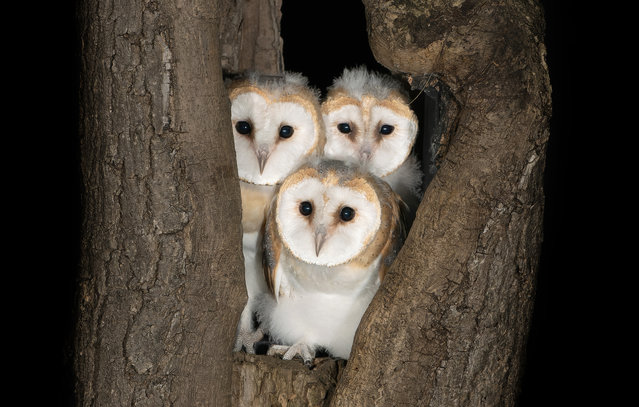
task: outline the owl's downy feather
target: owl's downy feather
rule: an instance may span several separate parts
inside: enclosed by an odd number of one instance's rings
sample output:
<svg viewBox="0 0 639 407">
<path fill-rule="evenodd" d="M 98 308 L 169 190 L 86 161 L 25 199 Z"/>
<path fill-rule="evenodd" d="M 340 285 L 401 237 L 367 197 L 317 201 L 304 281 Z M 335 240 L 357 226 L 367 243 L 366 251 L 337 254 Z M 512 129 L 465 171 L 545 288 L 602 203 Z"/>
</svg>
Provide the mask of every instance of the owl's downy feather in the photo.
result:
<svg viewBox="0 0 639 407">
<path fill-rule="evenodd" d="M 265 75 L 254 71 L 247 74 L 244 84 L 257 87 L 271 94 L 276 99 L 280 98 L 286 95 L 296 94 L 302 91 L 311 93 L 315 99 L 319 99 L 320 94 L 319 90 L 309 86 L 308 79 L 300 73 L 294 72 L 285 72 L 281 75 Z M 230 87 L 232 89 L 242 82 L 240 81 Z"/>
<path fill-rule="evenodd" d="M 329 92 L 343 92 L 355 98 L 361 99 L 363 95 L 368 94 L 378 99 L 386 99 L 391 97 L 391 92 L 405 99 L 406 104 L 408 95 L 405 89 L 400 82 L 391 76 L 367 70 L 364 66 L 351 69 L 345 68 L 340 77 L 336 78 L 333 83 L 328 89 Z"/>
<path fill-rule="evenodd" d="M 264 241 L 264 273 L 271 295 L 262 295 L 258 301 L 258 315 L 263 327 L 277 343 L 305 351 L 323 347 L 334 356 L 348 359 L 356 329 L 363 314 L 401 246 L 404 236 L 402 201 L 385 182 L 356 165 L 336 160 L 313 160 L 287 177 L 277 189 L 267 217 Z"/>
</svg>

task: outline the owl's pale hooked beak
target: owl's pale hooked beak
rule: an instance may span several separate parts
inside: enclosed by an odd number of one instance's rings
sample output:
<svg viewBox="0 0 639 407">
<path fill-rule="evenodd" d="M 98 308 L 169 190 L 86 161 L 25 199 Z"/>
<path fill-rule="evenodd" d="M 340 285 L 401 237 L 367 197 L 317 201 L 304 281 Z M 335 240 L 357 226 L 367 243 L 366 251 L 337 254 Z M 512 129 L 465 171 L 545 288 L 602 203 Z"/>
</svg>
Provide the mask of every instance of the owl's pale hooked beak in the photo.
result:
<svg viewBox="0 0 639 407">
<path fill-rule="evenodd" d="M 326 229 L 324 228 L 320 228 L 315 231 L 315 246 L 316 256 L 319 256 L 319 253 L 326 239 Z"/>
<path fill-rule="evenodd" d="M 360 156 L 360 160 L 365 163 L 368 162 L 372 154 L 372 152 L 370 148 L 368 147 L 364 147 L 360 150 L 359 154 Z"/>
<path fill-rule="evenodd" d="M 258 161 L 260 172 L 260 174 L 262 174 L 270 153 L 267 149 L 259 148 L 256 152 L 256 154 Z"/>
</svg>

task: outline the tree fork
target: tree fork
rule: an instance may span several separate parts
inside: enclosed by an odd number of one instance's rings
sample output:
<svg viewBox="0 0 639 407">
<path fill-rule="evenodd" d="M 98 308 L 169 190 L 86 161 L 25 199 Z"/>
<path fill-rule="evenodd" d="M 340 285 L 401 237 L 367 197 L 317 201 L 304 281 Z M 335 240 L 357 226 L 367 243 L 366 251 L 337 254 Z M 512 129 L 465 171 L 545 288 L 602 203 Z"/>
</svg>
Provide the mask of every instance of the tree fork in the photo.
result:
<svg viewBox="0 0 639 407">
<path fill-rule="evenodd" d="M 80 106 L 84 217 L 75 364 L 78 405 L 225 405 L 249 402 L 286 405 L 304 402 L 340 405 L 514 405 L 529 324 L 542 231 L 543 198 L 542 181 L 550 111 L 550 88 L 544 56 L 542 11 L 536 2 L 390 2 L 382 5 L 365 0 L 370 45 L 377 59 L 392 71 L 414 79 L 413 87 L 447 89 L 442 134 L 431 150 L 437 172 L 427 190 L 406 243 L 362 321 L 348 363 L 327 359 L 310 371 L 297 362 L 230 352 L 237 320 L 245 299 L 241 254 L 240 203 L 227 99 L 221 80 L 220 59 L 232 67 L 258 63 L 249 55 L 234 59 L 219 45 L 217 28 L 242 22 L 232 17 L 244 3 L 188 1 L 177 6 L 168 2 L 138 2 L 119 4 L 89 0 L 82 3 L 82 87 Z M 281 42 L 273 37 L 274 52 L 260 51 L 275 73 L 281 68 Z M 268 32 L 279 14 L 260 8 L 260 32 Z"/>
<path fill-rule="evenodd" d="M 408 240 L 363 319 L 355 340 L 352 356 L 347 363 L 333 398 L 325 400 L 336 406 L 407 405 L 514 405 L 516 399 L 534 298 L 534 288 L 542 235 L 543 196 L 542 181 L 550 111 L 550 88 L 543 41 L 543 15 L 538 3 L 488 2 L 475 1 L 414 5 L 399 1 L 381 4 L 365 0 L 370 45 L 378 61 L 394 72 L 411 78 L 413 89 L 438 90 L 445 108 L 442 112 L 439 136 L 430 141 L 429 171 L 438 169 L 425 195 Z M 268 363 L 257 358 L 250 363 Z"/>
</svg>

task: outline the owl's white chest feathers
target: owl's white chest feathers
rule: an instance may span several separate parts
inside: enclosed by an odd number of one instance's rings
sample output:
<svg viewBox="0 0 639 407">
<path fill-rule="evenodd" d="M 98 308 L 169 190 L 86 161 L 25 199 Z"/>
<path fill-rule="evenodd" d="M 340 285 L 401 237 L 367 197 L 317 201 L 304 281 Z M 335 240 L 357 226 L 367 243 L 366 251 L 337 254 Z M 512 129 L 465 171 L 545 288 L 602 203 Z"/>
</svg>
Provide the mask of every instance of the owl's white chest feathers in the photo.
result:
<svg viewBox="0 0 639 407">
<path fill-rule="evenodd" d="M 245 270 L 245 281 L 248 297 L 251 298 L 260 293 L 269 291 L 265 282 L 262 267 L 262 252 L 261 248 L 263 236 L 259 231 L 244 233 L 243 236 L 243 250 Z"/>
<path fill-rule="evenodd" d="M 262 318 L 262 322 L 275 340 L 283 344 L 305 343 L 323 347 L 334 356 L 344 358 L 349 357 L 355 332 L 363 315 L 379 286 L 378 266 L 380 257 L 364 268 L 347 265 L 325 267 L 306 264 L 292 257 L 283 263 L 289 264 L 283 270 L 279 297 L 277 301 L 271 296 L 265 299 L 262 309 L 266 311 Z"/>
</svg>

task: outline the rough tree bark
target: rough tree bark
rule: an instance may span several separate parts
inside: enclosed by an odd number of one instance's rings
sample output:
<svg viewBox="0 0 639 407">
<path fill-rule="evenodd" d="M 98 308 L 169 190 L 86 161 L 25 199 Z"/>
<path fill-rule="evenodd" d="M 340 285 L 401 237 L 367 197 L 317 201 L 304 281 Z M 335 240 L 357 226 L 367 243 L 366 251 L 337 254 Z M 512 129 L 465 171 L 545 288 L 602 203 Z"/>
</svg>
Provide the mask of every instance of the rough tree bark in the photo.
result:
<svg viewBox="0 0 639 407">
<path fill-rule="evenodd" d="M 215 1 L 104 1 L 86 0 L 79 5 L 82 47 L 80 111 L 81 157 L 84 214 L 75 357 L 76 393 L 77 405 L 193 406 L 230 404 L 233 338 L 237 320 L 245 301 L 241 247 L 240 202 L 228 102 L 222 80 L 218 33 L 220 18 Z"/>
<path fill-rule="evenodd" d="M 364 1 L 371 47 L 379 63 L 410 78 L 415 88 L 450 89 L 447 133 L 442 135 L 446 148 L 438 157 L 439 170 L 431 182 L 404 247 L 362 321 L 348 364 L 326 360 L 310 371 L 296 361 L 286 362 L 265 356 L 230 354 L 236 323 L 245 300 L 241 252 L 240 205 L 226 93 L 223 89 L 221 63 L 230 72 L 253 68 L 274 73 L 281 71 L 281 39 L 273 28 L 279 19 L 279 1 L 100 2 L 88 0 L 81 3 L 82 47 L 81 139 L 85 213 L 75 362 L 78 405 L 348 405 L 514 405 L 534 294 L 534 284 L 542 232 L 542 182 L 550 109 L 550 89 L 544 56 L 542 12 L 535 1 Z M 250 52 L 251 38 L 262 38 L 264 32 L 273 37 Z M 261 10 L 255 15 L 239 17 L 248 9 Z"/>
<path fill-rule="evenodd" d="M 473 405 L 515 405 L 524 350 L 530 322 L 542 232 L 543 194 L 542 183 L 550 110 L 550 88 L 543 41 L 543 13 L 536 1 L 453 1 L 380 3 L 366 0 L 365 4 L 371 47 L 377 59 L 390 69 L 421 80 L 433 74 L 450 88 L 460 107 L 458 122 L 438 172 L 426 192 L 408 239 L 359 327 L 352 358 L 348 362 L 331 404 L 337 406 L 405 405 L 440 406 Z"/>
<path fill-rule="evenodd" d="M 281 8 L 282 0 L 244 0 L 228 1 L 220 2 L 223 16 L 220 28 L 222 67 L 225 72 L 238 73 L 253 70 L 268 74 L 278 74 L 284 71 L 283 50 L 283 43 L 280 34 Z"/>
</svg>

